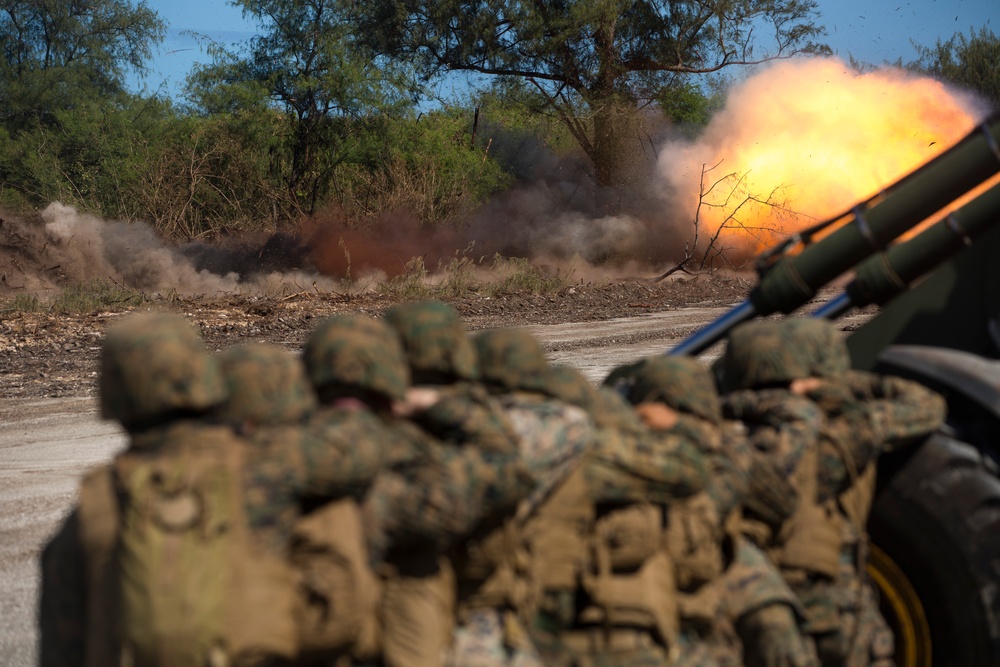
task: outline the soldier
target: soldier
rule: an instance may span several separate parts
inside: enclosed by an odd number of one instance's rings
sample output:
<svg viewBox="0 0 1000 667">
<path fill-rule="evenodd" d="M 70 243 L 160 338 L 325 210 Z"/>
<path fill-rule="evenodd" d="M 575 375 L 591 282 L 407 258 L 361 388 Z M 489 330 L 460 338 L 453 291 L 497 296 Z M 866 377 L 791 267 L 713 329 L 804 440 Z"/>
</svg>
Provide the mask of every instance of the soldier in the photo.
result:
<svg viewBox="0 0 1000 667">
<path fill-rule="evenodd" d="M 491 508 L 516 504 L 518 497 L 531 483 L 513 454 L 483 453 L 473 448 L 440 447 L 440 442 L 411 421 L 396 414 L 412 408 L 399 406 L 406 403 L 411 374 L 397 334 L 382 321 L 362 315 L 336 315 L 322 322 L 310 336 L 303 353 L 306 370 L 321 402 L 318 422 L 324 426 L 332 423 L 334 433 L 343 427 L 335 421 L 349 415 L 365 414 L 366 430 L 385 432 L 388 445 L 372 457 L 383 461 L 378 486 L 385 491 L 415 487 L 405 479 L 450 480 L 454 488 L 443 483 L 430 485 L 433 495 L 421 490 L 422 500 L 416 504 L 400 500 L 404 496 L 375 494 L 384 500 L 394 497 L 392 511 L 375 501 L 369 491 L 365 504 L 375 520 L 368 525 L 370 545 L 384 553 L 387 541 L 402 549 L 410 542 L 449 544 L 467 533 Z"/>
<path fill-rule="evenodd" d="M 297 654 L 295 575 L 282 552 L 275 552 L 280 525 L 306 493 L 322 494 L 334 491 L 321 471 L 339 463 L 325 444 L 306 438 L 286 444 L 280 451 L 250 451 L 230 426 L 211 422 L 207 415 L 227 398 L 216 359 L 209 355 L 196 331 L 180 316 L 160 313 L 133 316 L 108 331 L 101 349 L 100 402 L 102 416 L 118 420 L 129 436 L 129 445 L 112 463 L 84 477 L 79 504 L 47 546 L 42 557 L 42 590 L 40 606 L 41 665 L 108 665 L 277 664 L 290 662 Z"/>
<path fill-rule="evenodd" d="M 305 366 L 326 410 L 366 411 L 375 416 L 378 428 L 389 433 L 394 444 L 384 458 L 388 463 L 364 498 L 363 509 L 371 556 L 383 562 L 381 617 L 383 628 L 383 661 L 389 665 L 438 665 L 450 641 L 454 609 L 454 583 L 449 568 L 443 567 L 440 556 L 444 549 L 470 532 L 487 515 L 514 506 L 531 487 L 531 478 L 525 474 L 517 455 L 480 451 L 475 448 L 446 447 L 417 425 L 398 414 L 411 412 L 412 406 L 400 409 L 407 399 L 410 375 L 399 337 L 386 323 L 360 314 L 329 317 L 312 333 L 304 351 Z"/>
<path fill-rule="evenodd" d="M 268 512 L 267 494 L 279 485 L 283 471 L 267 463 L 291 455 L 295 441 L 314 436 L 304 425 L 315 417 L 318 403 L 300 359 L 277 345 L 250 343 L 223 350 L 217 357 L 228 392 L 227 399 L 213 410 L 218 418 L 229 423 L 259 451 L 276 455 L 258 457 L 260 464 L 252 468 L 254 496 L 248 497 L 250 526 L 259 534 L 271 536 L 276 551 L 284 552 L 298 575 L 296 618 L 300 664 L 330 664 L 345 657 L 357 662 L 375 661 L 379 654 L 378 605 L 381 589 L 368 552 L 357 494 L 363 483 L 357 474 L 361 468 L 348 464 L 355 443 L 342 437 L 338 441 L 324 440 L 322 444 L 332 455 L 342 457 L 343 463 L 328 468 L 321 474 L 336 485 L 336 475 L 343 473 L 338 497 L 309 496 L 303 506 L 287 507 L 282 517 Z M 361 435 L 370 441 L 381 436 L 375 432 Z M 341 436 L 355 436 L 349 428 Z M 323 430 L 327 437 L 333 430 Z"/>
<path fill-rule="evenodd" d="M 649 433 L 621 399 L 610 392 L 596 390 L 577 372 L 549 367 L 536 340 L 522 330 L 487 331 L 475 338 L 483 381 L 500 397 L 517 429 L 525 431 L 528 447 L 532 448 L 528 425 L 540 419 L 580 420 L 580 414 L 566 405 L 571 402 L 586 408 L 582 415 L 590 431 L 579 456 L 565 460 L 528 450 L 530 461 L 550 461 L 551 480 L 542 492 L 523 504 L 515 520 L 472 544 L 467 557 L 470 572 L 480 565 L 483 591 L 519 591 L 519 599 L 506 599 L 506 607 L 530 625 L 530 634 L 545 664 L 665 664 L 677 650 L 677 603 L 670 562 L 661 548 L 663 507 L 677 497 L 697 492 L 705 483 L 705 467 L 694 445 L 674 442 L 673 451 L 654 446 Z M 514 644 L 518 639 L 508 626 L 507 644 Z"/>
<path fill-rule="evenodd" d="M 629 370 L 629 398 L 648 419 L 650 405 L 663 404 L 677 412 L 680 428 L 691 429 L 696 440 L 702 443 L 712 469 L 705 491 L 670 507 L 668 541 L 678 575 L 682 619 L 687 623 L 685 638 L 692 644 L 705 643 L 720 665 L 783 665 L 809 667 L 816 664 L 816 658 L 799 631 L 800 608 L 797 599 L 766 555 L 740 535 L 739 526 L 757 456 L 746 439 L 743 424 L 724 419 L 722 405 L 709 369 L 693 358 L 661 356 L 649 358 Z M 699 659 L 696 646 L 685 662 L 696 665 Z M 738 632 L 740 641 L 735 641 L 734 630 Z"/>
<path fill-rule="evenodd" d="M 824 637 L 818 644 L 826 665 L 838 660 L 850 667 L 873 665 L 888 667 L 892 665 L 893 641 L 891 632 L 880 612 L 870 582 L 866 580 L 867 542 L 866 524 L 875 492 L 876 461 L 881 454 L 897 450 L 926 438 L 942 424 L 946 415 L 946 403 L 940 395 L 917 383 L 901 378 L 851 369 L 849 352 L 842 336 L 829 321 L 812 318 L 796 318 L 784 322 L 788 343 L 804 353 L 810 377 L 817 380 L 805 394 L 836 420 L 845 407 L 840 392 L 846 390 L 849 400 L 861 401 L 874 424 L 877 437 L 859 437 L 857 432 L 843 432 L 822 442 L 819 456 L 817 492 L 821 502 L 836 502 L 844 519 L 840 575 L 835 592 L 814 595 L 837 606 L 842 623 L 842 633 Z"/>
<path fill-rule="evenodd" d="M 517 436 L 498 402 L 478 382 L 479 372 L 476 352 L 458 313 L 451 306 L 439 301 L 403 303 L 390 309 L 384 319 L 400 336 L 412 377 L 412 387 L 408 390 L 406 401 L 397 407 L 397 414 L 403 414 L 443 442 L 495 452 L 517 452 Z"/>
<path fill-rule="evenodd" d="M 834 365 L 846 370 L 848 357 L 842 339 L 826 323 L 817 325 L 826 331 L 817 345 L 808 330 L 817 324 L 781 323 L 756 321 L 733 330 L 724 361 L 724 379 L 734 391 L 727 398 L 732 414 L 742 417 L 760 411 L 760 403 L 775 389 L 807 398 L 823 411 L 824 421 L 816 443 L 803 449 L 790 445 L 796 440 L 776 437 L 772 425 L 763 424 L 757 445 L 772 452 L 778 471 L 769 478 L 777 482 L 785 472 L 790 474 L 791 487 L 785 495 L 797 499 L 793 507 L 782 509 L 773 491 L 761 506 L 756 525 L 748 523 L 753 537 L 772 554 L 805 608 L 807 627 L 823 665 L 891 665 L 892 638 L 875 605 L 872 592 L 864 578 L 865 524 L 874 482 L 874 461 L 894 427 L 889 426 L 885 416 L 898 410 L 900 404 L 878 404 L 855 392 L 834 373 L 819 377 L 825 366 L 838 358 Z M 911 398 L 918 397 L 932 409 L 908 435 L 927 427 L 934 428 L 943 415 L 943 408 L 937 410 L 927 391 L 912 386 Z M 824 480 L 838 478 L 835 486 Z"/>
</svg>

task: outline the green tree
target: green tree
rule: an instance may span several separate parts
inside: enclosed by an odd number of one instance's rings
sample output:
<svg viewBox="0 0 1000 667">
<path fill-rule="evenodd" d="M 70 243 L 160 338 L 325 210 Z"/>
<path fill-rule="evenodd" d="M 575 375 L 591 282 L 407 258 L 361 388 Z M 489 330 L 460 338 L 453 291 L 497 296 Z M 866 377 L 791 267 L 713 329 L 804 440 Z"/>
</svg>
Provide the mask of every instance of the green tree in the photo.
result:
<svg viewBox="0 0 1000 667">
<path fill-rule="evenodd" d="M 312 213 L 330 196 L 338 166 L 349 158 L 357 136 L 385 121 L 385 115 L 412 104 L 411 76 L 407 78 L 405 68 L 392 67 L 366 50 L 344 19 L 349 0 L 235 0 L 234 4 L 259 23 L 259 34 L 248 43 L 245 56 L 216 51 L 211 65 L 198 69 L 189 79 L 189 95 L 203 112 L 217 112 L 252 104 L 278 108 L 286 118 L 281 146 L 275 153 L 276 170 L 281 172 L 290 201 L 299 212 Z"/>
<path fill-rule="evenodd" d="M 427 113 L 400 118 L 358 147 L 358 161 L 348 167 L 339 183 L 343 210 L 361 223 L 388 212 L 408 211 L 424 226 L 457 225 L 471 209 L 509 185 L 513 180 L 490 155 L 488 145 L 472 146 L 472 113 L 460 107 L 447 107 Z"/>
<path fill-rule="evenodd" d="M 564 0 L 529 2 L 514 0 L 374 0 L 357 4 L 358 34 L 368 36 L 377 50 L 419 65 L 426 76 L 457 71 L 522 79 L 535 88 L 546 104 L 566 125 L 579 145 L 592 161 L 597 181 L 608 186 L 622 182 L 626 166 L 640 146 L 641 108 L 654 100 L 680 75 L 705 74 L 740 65 L 751 65 L 804 52 L 829 51 L 810 40 L 825 32 L 814 23 L 816 0 Z"/>
<path fill-rule="evenodd" d="M 7 127 L 13 129 L 28 126 L 38 121 L 52 121 L 55 111 L 70 109 L 84 100 L 124 96 L 127 88 L 126 76 L 132 70 L 143 71 L 151 55 L 153 46 L 162 41 L 165 27 L 158 15 L 142 2 L 135 4 L 126 0 L 0 0 L 0 104 Z"/>
<path fill-rule="evenodd" d="M 992 31 L 984 26 L 977 31 L 970 29 L 968 37 L 960 32 L 945 42 L 938 40 L 934 47 L 925 47 L 915 44 L 919 56 L 918 60 L 908 64 L 909 68 L 926 73 L 954 84 L 975 91 L 991 102 L 994 108 L 1000 108 L 1000 40 Z"/>
</svg>

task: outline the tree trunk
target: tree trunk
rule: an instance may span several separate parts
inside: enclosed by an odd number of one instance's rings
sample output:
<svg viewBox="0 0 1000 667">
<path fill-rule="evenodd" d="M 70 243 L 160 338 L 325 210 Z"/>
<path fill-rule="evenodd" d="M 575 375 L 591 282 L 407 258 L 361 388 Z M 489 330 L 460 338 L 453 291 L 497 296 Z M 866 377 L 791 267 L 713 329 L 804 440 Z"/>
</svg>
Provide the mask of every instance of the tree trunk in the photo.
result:
<svg viewBox="0 0 1000 667">
<path fill-rule="evenodd" d="M 611 98 L 597 106 L 594 110 L 593 122 L 594 126 L 594 143 L 590 156 L 594 164 L 595 176 L 600 186 L 613 187 L 627 184 L 634 176 L 643 158 L 640 134 L 640 118 L 638 110 L 632 105 L 627 105 Z"/>
</svg>

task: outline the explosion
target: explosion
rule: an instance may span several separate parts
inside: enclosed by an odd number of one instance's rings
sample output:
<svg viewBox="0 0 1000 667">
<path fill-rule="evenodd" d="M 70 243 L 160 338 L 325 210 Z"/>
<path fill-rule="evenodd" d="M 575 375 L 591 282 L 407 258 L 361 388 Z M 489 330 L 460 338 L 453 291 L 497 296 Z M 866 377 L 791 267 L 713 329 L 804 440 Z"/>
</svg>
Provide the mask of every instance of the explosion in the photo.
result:
<svg viewBox="0 0 1000 667">
<path fill-rule="evenodd" d="M 417 256 L 430 271 L 472 247 L 477 256 L 516 256 L 576 270 L 594 265 L 607 272 L 645 270 L 680 259 L 681 253 L 724 259 L 735 266 L 802 228 L 833 217 L 870 198 L 962 139 L 985 114 L 985 105 L 970 94 L 957 91 L 936 80 L 896 68 L 859 72 L 835 57 L 791 59 L 771 65 L 732 88 L 725 104 L 697 139 L 665 140 L 656 152 L 659 158 L 650 168 L 647 192 L 623 192 L 624 208 L 615 211 L 601 204 L 607 194 L 594 184 L 588 170 L 551 155 L 531 154 L 536 163 L 532 179 L 492 200 L 459 225 L 447 230 L 426 228 L 398 213 L 364 231 L 352 229 L 335 215 L 317 218 L 306 236 L 313 263 L 325 274 L 342 276 L 374 269 L 390 277 L 405 271 L 410 259 Z"/>
<path fill-rule="evenodd" d="M 661 152 L 660 173 L 667 188 L 664 193 L 689 221 L 696 221 L 702 249 L 715 238 L 715 252 L 725 249 L 756 253 L 785 236 L 812 224 L 841 214 L 854 204 L 866 200 L 956 143 L 986 114 L 973 97 L 952 90 L 938 81 L 893 68 L 861 73 L 835 58 L 812 58 L 779 62 L 733 88 L 722 111 L 713 118 L 702 137 L 695 143 L 671 143 Z"/>
</svg>

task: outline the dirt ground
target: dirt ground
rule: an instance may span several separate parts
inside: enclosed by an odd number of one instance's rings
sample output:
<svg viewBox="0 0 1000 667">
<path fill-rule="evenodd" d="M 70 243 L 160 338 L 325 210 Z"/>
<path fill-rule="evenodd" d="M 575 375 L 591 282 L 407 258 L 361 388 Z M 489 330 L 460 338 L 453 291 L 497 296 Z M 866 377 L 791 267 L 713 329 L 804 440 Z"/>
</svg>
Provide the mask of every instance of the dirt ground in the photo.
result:
<svg viewBox="0 0 1000 667">
<path fill-rule="evenodd" d="M 643 279 L 572 285 L 550 294 L 514 293 L 490 298 L 473 292 L 459 299 L 448 299 L 464 317 L 469 330 L 497 327 L 596 322 L 692 307 L 723 306 L 741 301 L 755 281 L 753 275 L 681 276 L 659 283 Z M 123 312 L 103 312 L 84 314 L 55 314 L 43 312 L 6 312 L 0 321 L 0 392 L 6 399 L 77 397 L 91 394 L 95 388 L 99 344 L 107 327 L 122 317 Z M 342 295 L 309 293 L 292 297 L 238 296 L 192 300 L 177 299 L 163 306 L 183 314 L 198 325 L 210 347 L 218 350 L 235 343 L 252 341 L 277 343 L 297 350 L 318 321 L 328 315 L 341 312 L 360 312 L 378 316 L 397 301 L 381 294 Z"/>
</svg>

